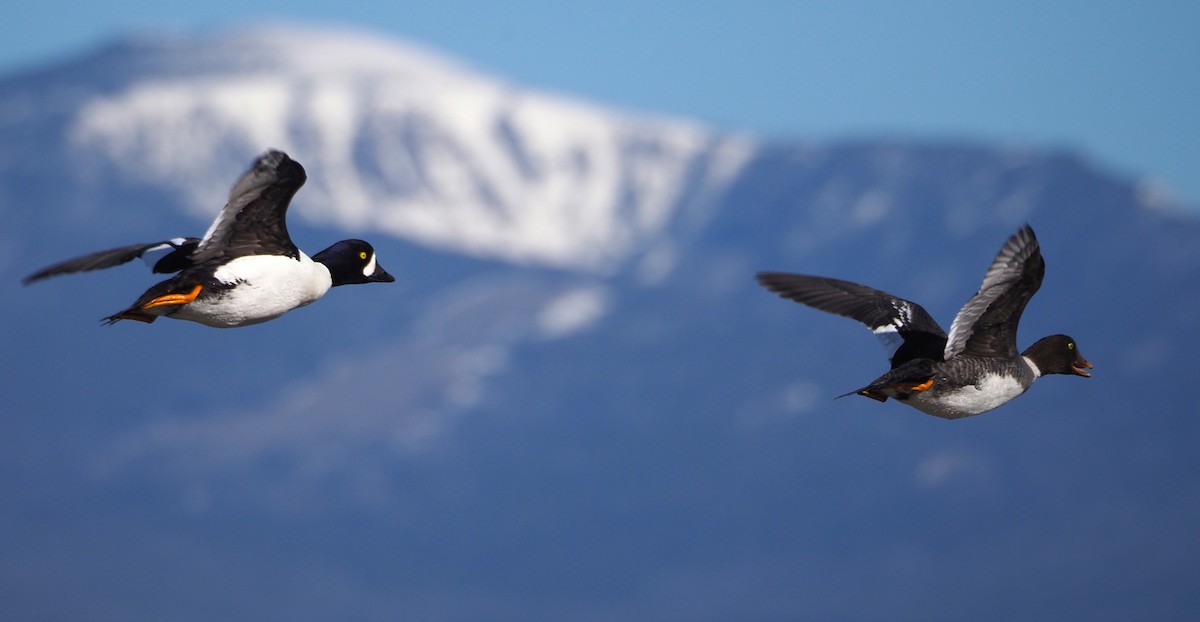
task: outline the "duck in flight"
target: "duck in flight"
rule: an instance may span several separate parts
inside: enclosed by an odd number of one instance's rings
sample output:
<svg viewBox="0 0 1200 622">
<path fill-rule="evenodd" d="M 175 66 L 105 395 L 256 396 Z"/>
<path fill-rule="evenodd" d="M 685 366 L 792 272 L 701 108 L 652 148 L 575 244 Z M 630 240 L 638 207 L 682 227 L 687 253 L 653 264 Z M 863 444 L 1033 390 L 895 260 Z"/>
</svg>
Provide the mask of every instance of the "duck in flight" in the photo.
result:
<svg viewBox="0 0 1200 622">
<path fill-rule="evenodd" d="M 396 280 L 379 265 L 373 247 L 363 240 L 341 240 L 310 258 L 293 244 L 286 227 L 286 212 L 291 199 L 307 179 L 304 168 L 281 151 L 271 150 L 259 157 L 232 187 L 228 202 L 202 238 L 176 238 L 166 241 L 132 245 L 89 254 L 49 266 L 23 279 L 26 284 L 57 275 L 108 268 L 143 257 L 156 273 L 178 273 L 152 287 L 127 308 L 102 320 L 108 325 L 125 319 L 151 323 L 160 316 L 191 321 L 218 328 L 238 327 L 264 322 L 319 299 L 333 286 Z"/>
<path fill-rule="evenodd" d="M 882 401 L 892 398 L 930 415 L 950 419 L 976 415 L 998 407 L 1024 393 L 1037 378 L 1049 374 L 1066 374 L 1089 377 L 1092 366 L 1080 353 L 1075 339 L 1061 334 L 1044 337 L 1023 352 L 1017 351 L 1017 326 L 1026 305 L 1042 284 L 1045 266 L 1034 231 L 1027 224 L 1007 240 L 988 269 L 978 292 L 963 306 L 954 319 L 948 336 L 921 305 L 863 285 L 824 277 L 763 271 L 757 275 L 758 283 L 782 297 L 863 323 L 892 351 L 890 370 L 863 388 L 849 392 Z"/>
</svg>

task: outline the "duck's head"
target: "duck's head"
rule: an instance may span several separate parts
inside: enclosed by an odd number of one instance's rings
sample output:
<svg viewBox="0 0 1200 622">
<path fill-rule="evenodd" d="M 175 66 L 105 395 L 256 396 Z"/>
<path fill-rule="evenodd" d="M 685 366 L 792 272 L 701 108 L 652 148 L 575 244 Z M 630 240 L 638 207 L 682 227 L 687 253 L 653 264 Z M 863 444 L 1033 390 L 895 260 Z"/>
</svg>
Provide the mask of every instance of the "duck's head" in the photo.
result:
<svg viewBox="0 0 1200 622">
<path fill-rule="evenodd" d="M 313 256 L 313 260 L 324 265 L 330 271 L 333 286 L 379 282 L 392 282 L 396 279 L 379 265 L 374 248 L 367 242 L 355 239 L 340 241 Z"/>
<path fill-rule="evenodd" d="M 1059 334 L 1042 338 L 1027 349 L 1023 354 L 1036 365 L 1042 375 L 1051 374 L 1067 374 L 1085 377 L 1090 377 L 1089 369 L 1093 367 L 1081 354 L 1074 339 L 1066 335 Z"/>
</svg>

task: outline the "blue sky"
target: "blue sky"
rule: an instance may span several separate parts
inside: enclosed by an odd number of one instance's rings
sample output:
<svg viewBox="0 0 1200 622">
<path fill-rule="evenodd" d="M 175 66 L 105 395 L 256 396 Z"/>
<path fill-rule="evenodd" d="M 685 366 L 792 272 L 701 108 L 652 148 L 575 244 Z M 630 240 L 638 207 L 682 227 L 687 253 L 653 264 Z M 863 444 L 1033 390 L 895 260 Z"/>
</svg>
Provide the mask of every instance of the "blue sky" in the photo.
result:
<svg viewBox="0 0 1200 622">
<path fill-rule="evenodd" d="M 796 2 L 748 0 L 557 2 L 520 0 L 465 2 L 459 0 L 321 3 L 299 0 L 177 2 L 48 0 L 10 5 L 0 21 L 0 72 L 7 73 L 87 49 L 119 34 L 149 31 L 197 31 L 274 20 L 359 27 L 420 42 L 527 85 L 561 91 L 629 108 L 691 116 L 719 125 L 787 138 L 820 139 L 886 135 L 906 137 L 967 138 L 1079 150 L 1124 176 L 1157 178 L 1193 208 L 1200 206 L 1200 44 L 1200 3 L 1155 1 L 1004 2 Z"/>
</svg>

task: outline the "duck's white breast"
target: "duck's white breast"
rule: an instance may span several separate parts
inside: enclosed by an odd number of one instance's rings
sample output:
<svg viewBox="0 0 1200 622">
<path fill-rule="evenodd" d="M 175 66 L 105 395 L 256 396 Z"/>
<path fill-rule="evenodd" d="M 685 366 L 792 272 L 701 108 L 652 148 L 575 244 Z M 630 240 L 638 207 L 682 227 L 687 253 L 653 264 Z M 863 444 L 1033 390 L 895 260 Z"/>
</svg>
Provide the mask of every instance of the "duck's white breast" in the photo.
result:
<svg viewBox="0 0 1200 622">
<path fill-rule="evenodd" d="M 1026 389 L 1016 377 L 999 374 L 987 374 L 977 383 L 946 391 L 928 391 L 913 394 L 905 403 L 931 415 L 953 419 L 979 414 L 993 409 L 1021 395 Z"/>
<path fill-rule="evenodd" d="M 306 305 L 320 298 L 333 285 L 328 269 L 301 252 L 299 260 L 282 256 L 266 255 L 239 257 L 218 268 L 214 274 L 217 280 L 234 286 L 216 296 L 203 296 L 186 305 L 172 316 L 178 319 L 185 319 L 216 327 L 236 327 L 267 321 L 298 307 Z"/>
</svg>

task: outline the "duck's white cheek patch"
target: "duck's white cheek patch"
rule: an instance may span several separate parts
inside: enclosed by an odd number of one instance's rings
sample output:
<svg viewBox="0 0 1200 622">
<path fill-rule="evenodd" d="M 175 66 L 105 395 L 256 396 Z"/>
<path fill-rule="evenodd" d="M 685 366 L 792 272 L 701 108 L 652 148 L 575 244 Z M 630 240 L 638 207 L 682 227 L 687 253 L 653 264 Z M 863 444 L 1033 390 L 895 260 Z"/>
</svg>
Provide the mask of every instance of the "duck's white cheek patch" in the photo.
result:
<svg viewBox="0 0 1200 622">
<path fill-rule="evenodd" d="M 371 253 L 369 260 L 362 272 L 363 272 L 364 277 L 369 277 L 373 275 L 376 270 L 377 265 L 375 253 Z"/>
</svg>

